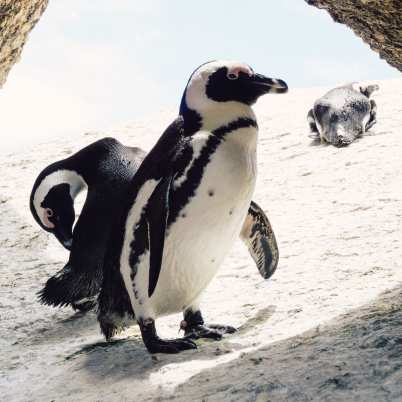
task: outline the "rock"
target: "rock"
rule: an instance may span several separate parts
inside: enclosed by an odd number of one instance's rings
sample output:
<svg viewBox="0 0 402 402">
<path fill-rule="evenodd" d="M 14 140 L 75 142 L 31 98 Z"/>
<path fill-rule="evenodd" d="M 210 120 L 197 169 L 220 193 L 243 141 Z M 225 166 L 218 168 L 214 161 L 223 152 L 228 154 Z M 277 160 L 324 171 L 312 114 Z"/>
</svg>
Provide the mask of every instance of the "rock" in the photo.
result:
<svg viewBox="0 0 402 402">
<path fill-rule="evenodd" d="M 48 0 L 1 0 L 0 5 L 0 89 L 5 81 L 8 73 L 13 65 L 18 61 L 23 47 L 27 40 L 28 35 L 43 13 L 48 3 Z"/>
<path fill-rule="evenodd" d="M 341 1 L 335 0 L 304 0 L 309 4 L 321 9 L 327 10 L 335 22 L 345 24 L 353 30 L 355 34 L 360 37 L 376 52 L 392 66 L 402 71 L 402 9 L 400 0 L 345 0 Z"/>
<path fill-rule="evenodd" d="M 351 28 L 359 36 L 375 51 L 392 66 L 402 71 L 402 8 L 399 0 L 304 0 L 309 4 L 319 8 L 326 9 L 335 21 L 345 24 Z M 42 15 L 48 4 L 48 0 L 0 0 L 0 89 L 4 83 L 11 68 L 18 60 L 29 33 Z"/>
</svg>

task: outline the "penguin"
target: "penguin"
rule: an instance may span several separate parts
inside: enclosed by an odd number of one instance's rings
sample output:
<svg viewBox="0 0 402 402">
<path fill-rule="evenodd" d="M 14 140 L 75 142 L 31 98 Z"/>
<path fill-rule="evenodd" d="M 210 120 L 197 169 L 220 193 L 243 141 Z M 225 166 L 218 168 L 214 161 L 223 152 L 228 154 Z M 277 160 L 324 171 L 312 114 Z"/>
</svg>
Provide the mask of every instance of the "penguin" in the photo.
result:
<svg viewBox="0 0 402 402">
<path fill-rule="evenodd" d="M 129 183 L 145 156 L 146 152 L 138 148 L 126 147 L 113 138 L 105 138 L 89 145 L 84 149 L 64 160 L 54 163 L 43 170 L 36 181 L 31 194 L 30 205 L 33 216 L 42 228 L 54 235 L 66 249 L 71 250 L 73 242 L 73 226 L 75 219 L 74 199 L 84 189 L 95 195 L 88 196 L 83 209 L 84 213 L 78 220 L 76 227 L 81 233 L 75 232 L 77 242 L 66 266 L 59 272 L 48 280 L 44 289 L 39 293 L 41 301 L 45 304 L 56 306 L 71 305 L 75 310 L 86 311 L 94 307 L 100 286 L 102 272 L 99 263 L 101 259 L 102 244 L 84 242 L 94 238 L 91 225 L 85 226 L 88 219 L 85 214 L 93 215 L 90 210 L 97 208 L 97 203 L 102 202 L 104 209 L 108 209 L 113 214 L 102 217 L 104 224 L 103 231 L 107 231 L 113 215 L 117 214 L 118 200 L 123 197 Z M 240 236 L 250 253 L 263 277 L 271 276 L 278 264 L 279 254 L 276 239 L 268 219 L 264 212 L 255 202 L 251 202 L 250 209 Z M 82 247 L 88 251 L 83 254 Z M 92 171 L 88 174 L 89 165 Z M 79 223 L 83 218 L 85 223 Z M 106 242 L 106 236 L 101 241 Z"/>
<path fill-rule="evenodd" d="M 311 133 L 310 137 L 316 140 L 324 141 L 339 147 L 348 145 L 368 131 L 376 122 L 376 115 L 377 107 L 375 101 L 369 99 L 373 92 L 379 89 L 378 85 L 361 86 L 356 83 L 352 83 L 332 89 L 314 103 L 314 107 L 310 109 L 307 115 L 307 119 Z"/>
<path fill-rule="evenodd" d="M 112 223 L 117 213 L 124 194 L 146 153 L 139 148 L 125 146 L 113 138 L 104 138 L 87 146 L 71 156 L 47 166 L 37 177 L 30 195 L 30 210 L 37 223 L 45 230 L 53 234 L 64 247 L 70 251 L 68 262 L 57 274 L 48 279 L 44 288 L 38 293 L 41 303 L 53 306 L 71 306 L 74 310 L 87 311 L 93 307 L 102 282 L 102 265 Z M 75 218 L 74 199 L 79 193 L 87 188 L 87 196 L 80 215 L 73 230 Z"/>
<path fill-rule="evenodd" d="M 256 153 L 258 129 L 256 118 L 251 106 L 265 93 L 285 93 L 288 88 L 284 81 L 263 76 L 244 63 L 225 61 L 214 61 L 202 65 L 193 72 L 185 88 L 181 103 L 179 116 L 171 123 L 145 158 L 131 182 L 122 207 L 120 218 L 114 225 L 106 253 L 102 288 L 99 296 L 98 318 L 102 332 L 108 339 L 119 321 L 124 321 L 128 317 L 137 320 L 144 344 L 150 353 L 175 353 L 197 347 L 192 339 L 205 338 L 220 339 L 224 333 L 234 333 L 235 328 L 225 325 L 206 325 L 200 310 L 201 294 L 214 276 L 244 225 L 243 235 L 252 240 L 252 225 L 245 222 L 250 206 L 256 180 Z M 185 338 L 165 340 L 158 337 L 155 322 L 158 317 L 183 311 L 183 320 L 180 326 L 184 330 Z M 127 302 L 131 306 L 127 315 Z M 259 262 L 258 251 L 254 257 Z"/>
</svg>

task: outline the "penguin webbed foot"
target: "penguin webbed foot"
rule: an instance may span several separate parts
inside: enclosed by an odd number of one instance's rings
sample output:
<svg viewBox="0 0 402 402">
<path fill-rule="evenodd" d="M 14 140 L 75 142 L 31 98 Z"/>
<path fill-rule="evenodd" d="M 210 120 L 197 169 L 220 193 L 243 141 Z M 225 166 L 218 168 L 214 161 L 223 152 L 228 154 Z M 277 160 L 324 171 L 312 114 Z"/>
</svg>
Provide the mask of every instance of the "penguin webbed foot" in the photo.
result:
<svg viewBox="0 0 402 402">
<path fill-rule="evenodd" d="M 234 327 L 226 325 L 214 324 L 205 325 L 200 311 L 193 312 L 191 311 L 187 311 L 181 324 L 180 328 L 184 330 L 186 338 L 197 339 L 204 338 L 216 340 L 221 340 L 224 334 L 231 334 L 237 331 Z"/>
<path fill-rule="evenodd" d="M 207 325 L 203 325 L 197 324 L 199 325 L 192 326 L 185 329 L 185 337 L 192 339 L 198 339 L 203 338 L 217 340 L 221 340 L 224 334 L 231 334 L 236 332 L 236 330 L 233 326 L 215 324 Z"/>
<path fill-rule="evenodd" d="M 193 349 L 197 348 L 196 344 L 191 340 L 187 338 L 183 338 L 166 340 L 159 338 L 156 332 L 155 323 L 154 319 L 145 319 L 138 322 L 141 330 L 142 338 L 147 349 L 151 354 L 158 353 L 174 354 L 186 350 Z"/>
<path fill-rule="evenodd" d="M 173 354 L 178 353 L 185 350 L 193 349 L 197 348 L 196 344 L 191 340 L 186 338 L 166 340 L 161 339 L 158 337 L 151 339 L 145 344 L 148 350 L 151 354 L 158 353 Z"/>
</svg>

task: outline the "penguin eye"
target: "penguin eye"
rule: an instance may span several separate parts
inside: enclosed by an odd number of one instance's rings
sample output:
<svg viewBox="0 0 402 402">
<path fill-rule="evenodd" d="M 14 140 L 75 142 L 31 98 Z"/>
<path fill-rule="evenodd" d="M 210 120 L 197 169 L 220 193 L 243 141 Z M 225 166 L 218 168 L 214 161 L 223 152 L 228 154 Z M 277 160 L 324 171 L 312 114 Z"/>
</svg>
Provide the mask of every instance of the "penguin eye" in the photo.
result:
<svg viewBox="0 0 402 402">
<path fill-rule="evenodd" d="M 52 217 L 54 215 L 53 210 L 49 208 L 45 208 L 45 213 L 47 217 Z"/>
<path fill-rule="evenodd" d="M 234 80 L 238 79 L 238 75 L 235 73 L 231 72 L 227 74 L 227 78 L 230 80 Z"/>
</svg>

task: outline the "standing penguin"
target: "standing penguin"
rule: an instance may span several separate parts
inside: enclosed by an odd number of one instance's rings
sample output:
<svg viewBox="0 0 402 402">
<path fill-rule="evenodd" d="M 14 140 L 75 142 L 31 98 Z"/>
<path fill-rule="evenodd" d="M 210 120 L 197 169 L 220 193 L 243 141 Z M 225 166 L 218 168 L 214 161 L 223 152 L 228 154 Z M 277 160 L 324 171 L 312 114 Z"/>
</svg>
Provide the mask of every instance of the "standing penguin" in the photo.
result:
<svg viewBox="0 0 402 402">
<path fill-rule="evenodd" d="M 307 119 L 312 133 L 311 137 L 314 139 L 325 141 L 336 146 L 344 146 L 348 145 L 356 139 L 360 137 L 376 123 L 376 111 L 377 109 L 375 101 L 369 99 L 372 93 L 380 88 L 376 85 L 360 86 L 355 83 L 342 86 L 332 89 L 314 103 L 314 107 L 307 113 Z"/>
<path fill-rule="evenodd" d="M 174 353 L 197 347 L 190 338 L 206 337 L 218 339 L 225 333 L 234 331 L 234 327 L 205 325 L 199 306 L 201 294 L 214 276 L 241 230 L 249 208 L 256 180 L 257 121 L 251 106 L 260 96 L 270 92 L 282 93 L 288 90 L 285 82 L 255 73 L 248 65 L 236 62 L 214 61 L 200 66 L 190 77 L 181 102 L 180 115 L 166 130 L 140 166 L 131 183 L 121 215 L 121 220 L 114 225 L 104 266 L 104 278 L 99 300 L 98 316 L 103 333 L 108 337 L 113 324 L 126 313 L 124 295 L 128 295 L 132 314 L 138 322 L 145 345 L 150 352 Z M 179 312 L 184 312 L 183 327 L 187 338 L 163 340 L 156 334 L 155 321 L 157 317 Z M 120 286 L 124 286 L 126 292 L 122 292 Z"/>
<path fill-rule="evenodd" d="M 116 216 L 120 204 L 129 184 L 146 154 L 143 150 L 124 146 L 114 138 L 104 138 L 89 145 L 68 158 L 55 162 L 44 169 L 35 181 L 30 198 L 30 208 L 35 220 L 45 230 L 54 234 L 63 246 L 71 251 L 68 262 L 63 269 L 49 279 L 40 294 L 41 302 L 48 305 L 57 306 L 71 305 L 74 309 L 85 311 L 94 306 L 94 297 L 98 294 L 102 280 L 102 265 L 112 223 Z M 73 232 L 73 225 L 75 220 L 74 199 L 83 189 L 88 189 L 86 200 Z"/>
</svg>

